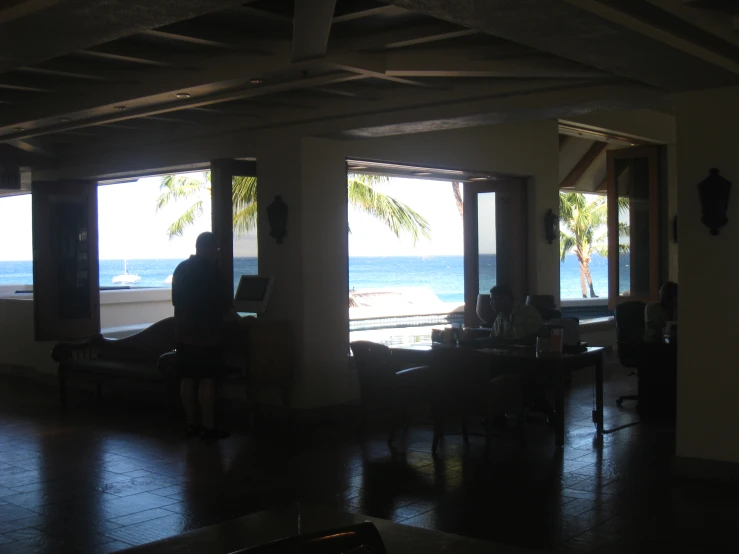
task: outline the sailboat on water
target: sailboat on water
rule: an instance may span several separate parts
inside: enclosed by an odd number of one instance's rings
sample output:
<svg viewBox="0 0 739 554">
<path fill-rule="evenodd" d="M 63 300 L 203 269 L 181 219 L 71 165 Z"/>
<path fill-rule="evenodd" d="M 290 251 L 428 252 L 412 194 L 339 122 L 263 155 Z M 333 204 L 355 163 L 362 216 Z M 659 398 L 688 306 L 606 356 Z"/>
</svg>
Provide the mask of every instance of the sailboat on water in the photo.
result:
<svg viewBox="0 0 739 554">
<path fill-rule="evenodd" d="M 129 274 L 127 268 L 127 260 L 124 260 L 124 273 L 120 275 L 113 277 L 112 282 L 113 284 L 126 285 L 131 285 L 139 283 L 141 281 L 141 277 L 137 275 L 133 274 Z"/>
</svg>

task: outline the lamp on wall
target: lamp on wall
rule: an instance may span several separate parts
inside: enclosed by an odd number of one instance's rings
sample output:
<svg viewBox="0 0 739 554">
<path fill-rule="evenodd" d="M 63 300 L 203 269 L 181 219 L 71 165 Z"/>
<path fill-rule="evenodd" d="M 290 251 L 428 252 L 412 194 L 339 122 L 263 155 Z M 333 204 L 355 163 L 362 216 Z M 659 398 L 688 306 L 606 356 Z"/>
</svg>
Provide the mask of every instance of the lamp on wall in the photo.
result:
<svg viewBox="0 0 739 554">
<path fill-rule="evenodd" d="M 716 236 L 719 234 L 719 229 L 725 225 L 728 221 L 726 215 L 730 193 L 731 183 L 720 175 L 719 169 L 713 168 L 709 170 L 709 176 L 697 185 L 702 209 L 702 223 L 708 227 L 711 235 Z"/>
<path fill-rule="evenodd" d="M 555 239 L 557 238 L 559 230 L 558 217 L 557 215 L 553 213 L 552 209 L 548 209 L 548 210 L 545 216 L 545 237 L 549 244 L 552 244 Z"/>
<path fill-rule="evenodd" d="M 270 228 L 270 235 L 275 239 L 278 244 L 282 244 L 287 234 L 287 223 L 288 207 L 280 195 L 276 195 L 274 200 L 267 208 L 267 215 Z"/>
</svg>

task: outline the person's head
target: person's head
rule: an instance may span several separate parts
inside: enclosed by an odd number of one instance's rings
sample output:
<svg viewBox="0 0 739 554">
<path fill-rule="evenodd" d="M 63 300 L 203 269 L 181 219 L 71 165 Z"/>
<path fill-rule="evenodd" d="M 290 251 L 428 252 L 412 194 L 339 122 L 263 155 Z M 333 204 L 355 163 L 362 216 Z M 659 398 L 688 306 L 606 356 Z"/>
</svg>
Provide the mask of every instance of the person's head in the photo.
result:
<svg viewBox="0 0 739 554">
<path fill-rule="evenodd" d="M 211 232 L 203 232 L 196 238 L 196 255 L 204 258 L 215 263 L 218 260 L 219 252 L 218 242 L 216 236 Z"/>
<path fill-rule="evenodd" d="M 665 306 L 673 310 L 677 305 L 678 289 L 677 283 L 671 281 L 667 281 L 661 286 L 659 293 L 659 301 Z"/>
<path fill-rule="evenodd" d="M 497 285 L 490 289 L 491 301 L 491 305 L 496 312 L 506 313 L 510 313 L 514 306 L 514 296 L 510 287 L 506 285 Z"/>
</svg>

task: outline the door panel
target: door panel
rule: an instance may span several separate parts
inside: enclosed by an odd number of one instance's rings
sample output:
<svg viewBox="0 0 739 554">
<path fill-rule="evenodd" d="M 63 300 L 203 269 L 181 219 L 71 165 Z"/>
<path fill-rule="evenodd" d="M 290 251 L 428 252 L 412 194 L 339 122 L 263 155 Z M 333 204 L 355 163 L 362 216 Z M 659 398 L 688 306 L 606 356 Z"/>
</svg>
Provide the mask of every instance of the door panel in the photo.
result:
<svg viewBox="0 0 739 554">
<path fill-rule="evenodd" d="M 476 326 L 481 324 L 476 312 L 477 294 L 488 294 L 490 289 L 497 284 L 506 284 L 511 287 L 517 299 L 524 300 L 528 289 L 525 199 L 526 195 L 526 182 L 518 179 L 479 182 L 464 183 L 464 199 L 465 305 L 465 325 Z"/>
<path fill-rule="evenodd" d="M 87 338 L 100 333 L 98 245 L 97 204 L 97 183 L 90 181 L 71 182 L 60 181 L 56 182 L 34 182 L 32 186 L 34 299 L 36 341 L 67 340 Z"/>
<path fill-rule="evenodd" d="M 253 208 L 256 212 L 256 181 L 247 180 L 239 178 L 246 177 L 256 179 L 256 163 L 252 161 L 229 159 L 220 159 L 211 161 L 212 205 L 212 230 L 218 238 L 221 246 L 220 255 L 220 266 L 225 275 L 232 275 L 236 284 L 241 274 L 250 270 L 234 266 L 234 251 L 235 247 L 234 220 L 239 218 L 243 221 L 248 220 L 251 208 L 244 209 L 244 198 L 253 198 Z"/>
<path fill-rule="evenodd" d="M 609 308 L 613 308 L 620 303 L 629 300 L 653 301 L 657 299 L 660 284 L 659 263 L 660 228 L 659 147 L 644 146 L 626 149 L 607 151 L 608 220 Z"/>
</svg>

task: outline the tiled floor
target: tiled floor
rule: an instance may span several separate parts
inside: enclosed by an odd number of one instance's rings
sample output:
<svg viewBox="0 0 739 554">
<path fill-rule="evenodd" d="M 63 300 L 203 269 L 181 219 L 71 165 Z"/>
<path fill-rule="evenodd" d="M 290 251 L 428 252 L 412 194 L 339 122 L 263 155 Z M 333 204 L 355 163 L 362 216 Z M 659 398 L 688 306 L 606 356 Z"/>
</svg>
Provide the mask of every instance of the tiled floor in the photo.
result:
<svg viewBox="0 0 739 554">
<path fill-rule="evenodd" d="M 565 449 L 555 449 L 552 434 L 546 426 L 530 425 L 525 446 L 506 434 L 495 442 L 490 462 L 482 461 L 482 439 L 475 440 L 466 454 L 459 436 L 447 436 L 436 459 L 430 453 L 430 429 L 416 426 L 391 452 L 380 433 L 361 444 L 350 427 L 326 426 L 297 432 L 294 438 L 279 430 L 254 438 L 237 433 L 230 440 L 208 444 L 182 438 L 180 426 L 166 413 L 130 401 L 110 400 L 100 405 L 77 394 L 66 413 L 59 410 L 55 390 L 2 376 L 0 380 L 0 553 L 63 552 L 112 552 L 294 500 L 306 500 L 413 525 L 532 548 L 571 552 L 736 551 L 732 522 L 739 521 L 735 491 L 702 483 L 675 481 L 670 474 L 675 432 L 666 427 L 638 425 L 595 440 L 591 421 L 592 385 L 573 383 L 567 406 L 569 430 Z M 633 404 L 622 411 L 614 406 L 615 397 L 634 388 L 634 380 L 617 371 L 607 385 L 606 402 L 608 427 L 634 418 Z"/>
</svg>

